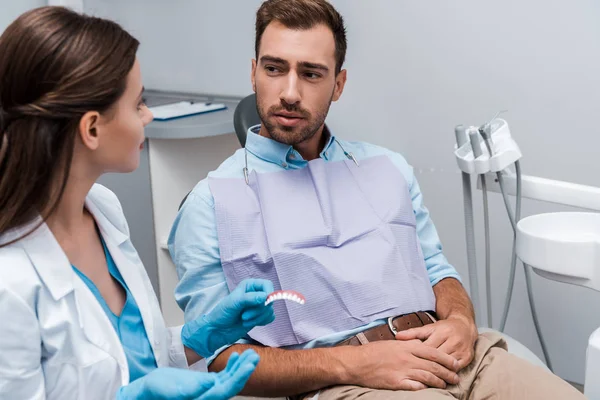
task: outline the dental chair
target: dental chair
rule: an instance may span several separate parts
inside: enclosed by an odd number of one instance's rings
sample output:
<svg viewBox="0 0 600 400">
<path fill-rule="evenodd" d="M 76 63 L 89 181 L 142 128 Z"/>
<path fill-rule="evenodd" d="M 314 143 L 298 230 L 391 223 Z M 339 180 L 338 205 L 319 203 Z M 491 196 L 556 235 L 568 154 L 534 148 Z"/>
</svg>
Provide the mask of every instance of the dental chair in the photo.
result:
<svg viewBox="0 0 600 400">
<path fill-rule="evenodd" d="M 237 106 L 234 113 L 234 124 L 235 132 L 242 147 L 246 146 L 245 145 L 248 128 L 261 123 L 261 121 L 257 111 L 256 99 L 256 95 L 253 93 L 240 101 Z"/>
</svg>

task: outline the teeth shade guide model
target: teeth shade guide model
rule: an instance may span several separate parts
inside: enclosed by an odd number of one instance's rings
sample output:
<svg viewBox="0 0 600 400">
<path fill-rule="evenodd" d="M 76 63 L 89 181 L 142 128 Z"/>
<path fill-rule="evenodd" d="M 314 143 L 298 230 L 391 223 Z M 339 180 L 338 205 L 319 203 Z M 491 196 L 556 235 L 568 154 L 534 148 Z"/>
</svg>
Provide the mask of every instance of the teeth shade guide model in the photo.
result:
<svg viewBox="0 0 600 400">
<path fill-rule="evenodd" d="M 289 290 L 279 290 L 273 292 L 268 295 L 265 305 L 267 305 L 275 301 L 280 300 L 286 300 L 290 301 L 295 302 L 302 305 L 305 304 L 305 299 L 303 295 L 297 292 Z"/>
</svg>

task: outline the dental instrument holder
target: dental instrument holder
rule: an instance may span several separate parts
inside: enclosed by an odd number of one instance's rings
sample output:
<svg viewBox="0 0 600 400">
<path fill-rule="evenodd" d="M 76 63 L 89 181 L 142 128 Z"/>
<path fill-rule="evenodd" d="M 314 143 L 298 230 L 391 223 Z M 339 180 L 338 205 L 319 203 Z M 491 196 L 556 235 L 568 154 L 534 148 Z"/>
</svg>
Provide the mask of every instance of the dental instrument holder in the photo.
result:
<svg viewBox="0 0 600 400">
<path fill-rule="evenodd" d="M 511 136 L 508 124 L 504 119 L 495 118 L 483 127 L 487 136 L 487 143 L 481 136 L 479 132 L 480 128 L 473 126 L 467 127 L 460 125 L 455 128 L 456 143 L 454 153 L 459 167 L 463 174 L 463 193 L 464 193 L 467 254 L 470 288 L 470 294 L 478 324 L 482 317 L 481 312 L 481 302 L 477 269 L 475 235 L 472 193 L 470 175 L 475 174 L 479 176 L 486 173 L 502 171 L 520 159 L 522 154 L 518 146 Z M 491 149 L 491 155 L 488 149 L 487 144 Z"/>
<path fill-rule="evenodd" d="M 459 167 L 464 173 L 481 175 L 490 172 L 499 172 L 514 164 L 518 160 L 523 156 L 516 142 L 512 139 L 509 127 L 507 123 L 504 119 L 496 118 L 489 123 L 489 143 L 492 149 L 492 155 L 490 156 L 484 140 L 480 138 L 478 127 L 471 127 L 461 130 L 459 129 L 455 130 L 457 142 L 454 153 Z M 478 145 L 473 146 L 470 139 L 477 132 Z"/>
</svg>

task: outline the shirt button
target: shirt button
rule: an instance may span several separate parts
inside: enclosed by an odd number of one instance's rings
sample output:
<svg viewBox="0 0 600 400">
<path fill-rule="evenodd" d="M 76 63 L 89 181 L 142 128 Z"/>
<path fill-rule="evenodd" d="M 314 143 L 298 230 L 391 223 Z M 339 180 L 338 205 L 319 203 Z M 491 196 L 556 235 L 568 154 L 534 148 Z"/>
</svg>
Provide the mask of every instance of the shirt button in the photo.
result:
<svg viewBox="0 0 600 400">
<path fill-rule="evenodd" d="M 285 162 L 284 162 L 280 165 L 284 168 L 287 168 L 288 166 L 289 165 Z"/>
<path fill-rule="evenodd" d="M 295 154 L 291 153 L 289 156 L 290 159 L 294 160 L 295 158 Z"/>
</svg>

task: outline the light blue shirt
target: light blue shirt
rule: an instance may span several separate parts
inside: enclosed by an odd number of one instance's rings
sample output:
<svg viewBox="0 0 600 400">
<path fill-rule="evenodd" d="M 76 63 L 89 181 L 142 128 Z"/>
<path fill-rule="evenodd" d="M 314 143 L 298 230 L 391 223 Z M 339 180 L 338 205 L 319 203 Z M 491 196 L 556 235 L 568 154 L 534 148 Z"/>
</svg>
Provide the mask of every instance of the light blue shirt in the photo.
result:
<svg viewBox="0 0 600 400">
<path fill-rule="evenodd" d="M 157 366 L 152 348 L 148 339 L 138 305 L 129 290 L 102 238 L 102 243 L 109 271 L 113 278 L 117 280 L 126 292 L 126 301 L 121 312 L 120 316 L 115 315 L 109 307 L 96 286 L 87 276 L 74 266 L 73 269 L 93 293 L 105 312 L 117 334 L 123 347 L 129 367 L 130 382 L 144 376 L 157 368 Z"/>
<path fill-rule="evenodd" d="M 213 197 L 208 184 L 208 180 L 204 179 L 192 190 L 175 219 L 168 241 L 168 246 L 180 280 L 175 291 L 175 296 L 179 305 L 185 312 L 185 320 L 189 321 L 209 312 L 223 298 L 229 293 L 220 259 Z M 442 252 L 442 247 L 436 230 L 423 203 L 422 195 L 412 169 L 401 155 L 384 148 L 363 142 L 349 142 L 337 139 L 332 134 L 320 155 L 326 162 L 346 159 L 344 152 L 352 153 L 358 160 L 380 155 L 387 155 L 401 172 L 409 185 L 413 208 L 416 218 L 417 231 L 430 281 L 432 286 L 446 278 L 454 278 L 460 281 L 458 273 L 448 262 Z M 262 173 L 304 168 L 309 163 L 292 147 L 258 135 L 259 125 L 249 129 L 246 144 L 249 171 Z M 232 156 L 226 160 L 213 172 L 209 173 L 209 177 L 222 178 L 244 178 L 243 169 L 245 165 L 245 149 L 240 149 Z M 301 345 L 291 346 L 286 348 L 303 348 L 328 347 L 369 328 L 387 322 L 379 320 L 356 329 L 322 337 Z M 249 337 L 237 343 L 255 344 Z M 222 349 L 212 357 L 206 360 L 209 365 Z"/>
</svg>

